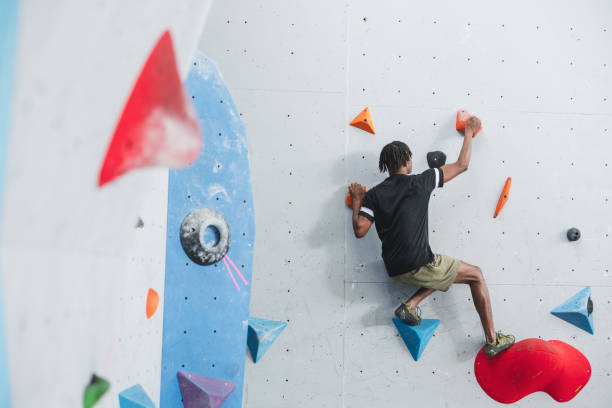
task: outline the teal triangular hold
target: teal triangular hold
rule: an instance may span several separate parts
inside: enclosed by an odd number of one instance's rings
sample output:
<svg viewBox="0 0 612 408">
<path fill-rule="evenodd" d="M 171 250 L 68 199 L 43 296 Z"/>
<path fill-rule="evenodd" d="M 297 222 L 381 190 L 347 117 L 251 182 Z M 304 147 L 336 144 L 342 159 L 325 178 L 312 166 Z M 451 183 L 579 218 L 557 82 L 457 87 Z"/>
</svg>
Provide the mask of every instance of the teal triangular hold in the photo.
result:
<svg viewBox="0 0 612 408">
<path fill-rule="evenodd" d="M 277 321 L 269 320 L 253 317 L 249 317 L 249 320 L 247 344 L 254 362 L 257 363 L 280 334 L 286 327 L 288 323 Z"/>
<path fill-rule="evenodd" d="M 564 303 L 551 311 L 552 314 L 594 335 L 593 324 L 593 303 L 591 297 L 591 288 L 587 286 Z"/>
<path fill-rule="evenodd" d="M 438 319 L 422 319 L 420 324 L 416 326 L 411 326 L 403 322 L 397 318 L 393 318 L 393 321 L 399 333 L 416 362 L 418 360 L 424 350 L 430 339 L 433 335 L 440 322 Z"/>
<path fill-rule="evenodd" d="M 119 400 L 120 408 L 155 408 L 154 404 L 145 391 L 143 387 L 139 383 L 119 393 Z"/>
</svg>

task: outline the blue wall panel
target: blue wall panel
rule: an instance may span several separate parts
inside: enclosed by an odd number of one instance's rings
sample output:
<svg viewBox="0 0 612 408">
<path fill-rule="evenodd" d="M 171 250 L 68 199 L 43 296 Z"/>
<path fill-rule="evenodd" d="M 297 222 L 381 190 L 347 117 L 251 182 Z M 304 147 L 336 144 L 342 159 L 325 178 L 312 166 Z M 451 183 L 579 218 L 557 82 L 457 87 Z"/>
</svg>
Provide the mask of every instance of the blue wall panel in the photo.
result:
<svg viewBox="0 0 612 408">
<path fill-rule="evenodd" d="M 164 317 L 160 406 L 170 408 L 181 407 L 181 398 L 176 371 L 185 371 L 236 383 L 236 389 L 223 406 L 241 407 L 247 333 L 253 249 L 255 233 L 246 133 L 238 112 L 214 62 L 200 54 L 195 58 L 186 82 L 187 92 L 192 98 L 205 137 L 203 150 L 197 161 L 185 170 L 170 171 L 168 201 L 166 267 L 164 303 Z M 196 208 L 209 208 L 220 212 L 226 219 L 231 232 L 231 244 L 227 254 L 240 273 L 229 262 L 220 261 L 213 265 L 201 266 L 191 261 L 184 252 L 180 242 L 180 229 L 183 219 Z"/>
<path fill-rule="evenodd" d="M 12 71 L 14 56 L 16 24 L 17 18 L 17 0 L 2 0 L 0 3 L 0 213 L 2 209 L 2 195 L 4 188 L 4 180 L 5 158 L 8 135 L 10 124 L 10 112 L 13 80 Z M 4 314 L 2 297 L 3 293 L 2 278 L 0 275 L 0 407 L 4 408 L 10 406 L 10 394 L 9 389 L 8 366 L 5 351 L 5 339 L 3 330 L 4 324 Z M 0 219 L 0 230 L 2 224 Z"/>
</svg>

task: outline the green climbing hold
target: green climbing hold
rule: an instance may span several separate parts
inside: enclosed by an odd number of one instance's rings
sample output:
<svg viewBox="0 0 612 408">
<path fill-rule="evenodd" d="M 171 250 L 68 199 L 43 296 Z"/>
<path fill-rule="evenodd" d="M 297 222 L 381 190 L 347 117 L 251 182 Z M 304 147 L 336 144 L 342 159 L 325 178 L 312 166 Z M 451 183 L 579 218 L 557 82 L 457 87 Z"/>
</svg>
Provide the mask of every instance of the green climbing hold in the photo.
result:
<svg viewBox="0 0 612 408">
<path fill-rule="evenodd" d="M 111 387 L 108 381 L 100 377 L 93 373 L 90 382 L 86 387 L 84 391 L 83 398 L 83 408 L 89 408 L 93 407 L 108 390 Z"/>
</svg>

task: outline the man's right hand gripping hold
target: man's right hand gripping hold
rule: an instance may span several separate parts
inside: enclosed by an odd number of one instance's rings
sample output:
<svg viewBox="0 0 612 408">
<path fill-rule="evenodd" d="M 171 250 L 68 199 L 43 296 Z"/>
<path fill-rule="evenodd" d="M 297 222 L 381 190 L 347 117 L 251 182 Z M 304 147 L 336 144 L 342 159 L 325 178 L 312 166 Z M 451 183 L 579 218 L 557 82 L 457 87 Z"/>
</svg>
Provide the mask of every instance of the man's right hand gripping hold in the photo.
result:
<svg viewBox="0 0 612 408">
<path fill-rule="evenodd" d="M 349 188 L 353 203 L 352 226 L 357 239 L 365 236 L 374 222 L 382 244 L 382 257 L 389 276 L 396 282 L 420 286 L 419 290 L 395 310 L 395 315 L 407 324 L 416 325 L 421 323 L 419 303 L 436 290 L 447 291 L 454 282 L 468 284 L 485 333 L 487 355 L 493 356 L 514 344 L 514 336 L 495 332 L 492 315 L 490 298 L 482 270 L 478 267 L 445 255 L 433 253 L 428 243 L 428 206 L 431 193 L 467 170 L 470 162 L 473 136 L 482 124 L 477 117 L 472 117 L 466 124 L 463 144 L 457 161 L 438 168 L 429 169 L 417 175 L 412 175 L 412 153 L 405 143 L 397 141 L 387 144 L 380 153 L 379 170 L 390 174 L 383 182 L 366 192 L 365 187 L 355 182 Z"/>
</svg>

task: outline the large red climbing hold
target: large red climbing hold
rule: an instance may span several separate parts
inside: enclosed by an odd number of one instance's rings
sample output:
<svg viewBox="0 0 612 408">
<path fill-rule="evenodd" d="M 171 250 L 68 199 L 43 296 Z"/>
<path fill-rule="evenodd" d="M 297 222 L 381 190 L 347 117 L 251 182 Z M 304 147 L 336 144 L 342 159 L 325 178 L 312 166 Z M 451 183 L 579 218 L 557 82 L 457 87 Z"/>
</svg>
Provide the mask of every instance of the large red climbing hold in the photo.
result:
<svg viewBox="0 0 612 408">
<path fill-rule="evenodd" d="M 196 160 L 202 148 L 202 137 L 195 110 L 185 92 L 177 68 L 175 54 L 170 31 L 165 31 L 150 54 L 134 86 L 118 122 L 99 175 L 99 187 L 134 168 L 157 165 L 172 167 L 186 166 Z"/>
<path fill-rule="evenodd" d="M 513 403 L 532 393 L 539 391 L 545 392 L 558 402 L 565 402 L 570 400 L 582 390 L 589 380 L 591 375 L 591 369 L 589 361 L 579 350 L 563 342 L 555 340 L 546 341 L 539 339 L 531 338 L 518 342 L 505 351 L 493 357 L 486 356 L 483 347 L 476 357 L 474 369 L 476 378 L 485 393 L 495 400 L 501 403 Z"/>
</svg>

